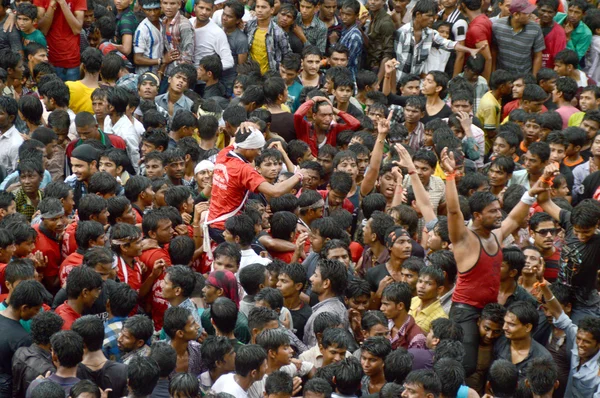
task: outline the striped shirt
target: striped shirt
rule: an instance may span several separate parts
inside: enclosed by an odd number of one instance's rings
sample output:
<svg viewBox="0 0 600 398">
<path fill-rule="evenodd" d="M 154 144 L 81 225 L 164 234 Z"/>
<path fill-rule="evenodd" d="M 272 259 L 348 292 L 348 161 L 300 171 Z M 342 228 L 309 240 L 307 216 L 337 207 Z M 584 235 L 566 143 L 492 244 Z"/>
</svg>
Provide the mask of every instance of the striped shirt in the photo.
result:
<svg viewBox="0 0 600 398">
<path fill-rule="evenodd" d="M 164 26 L 160 22 L 160 30 L 158 29 L 146 18 L 140 23 L 135 32 L 133 45 L 135 54 L 141 54 L 145 57 L 151 59 L 157 59 L 162 58 L 165 50 L 164 37 Z M 146 72 L 152 72 L 156 73 L 159 69 L 159 65 L 154 65 L 150 66 L 137 66 L 135 72 L 136 74 L 140 75 Z"/>
<path fill-rule="evenodd" d="M 354 77 L 356 76 L 357 70 L 362 57 L 363 43 L 362 33 L 356 24 L 351 27 L 347 29 L 342 30 L 341 38 L 340 39 L 340 43 L 346 46 L 349 50 L 349 54 L 348 67 L 352 72 Z"/>
<path fill-rule="evenodd" d="M 531 73 L 533 69 L 533 54 L 545 50 L 545 45 L 544 36 L 539 25 L 531 21 L 518 32 L 514 31 L 510 22 L 512 17 L 505 17 L 494 21 L 492 28 L 493 38 L 498 48 L 497 63 L 497 69 L 503 69 L 511 72 L 522 73 Z"/>
</svg>

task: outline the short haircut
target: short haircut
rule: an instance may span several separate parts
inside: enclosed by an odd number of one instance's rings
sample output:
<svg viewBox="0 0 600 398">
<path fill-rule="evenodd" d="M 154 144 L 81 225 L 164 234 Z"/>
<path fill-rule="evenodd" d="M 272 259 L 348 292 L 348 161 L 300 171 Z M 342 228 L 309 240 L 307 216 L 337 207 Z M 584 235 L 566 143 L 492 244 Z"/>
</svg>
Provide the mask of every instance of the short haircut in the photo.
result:
<svg viewBox="0 0 600 398">
<path fill-rule="evenodd" d="M 102 288 L 103 281 L 100 275 L 96 272 L 88 267 L 75 267 L 69 274 L 67 278 L 66 291 L 68 298 L 76 299 L 82 294 L 83 290 L 89 290 L 89 291 Z"/>
<path fill-rule="evenodd" d="M 134 356 L 128 365 L 127 370 L 128 387 L 131 395 L 138 396 L 147 396 L 151 394 L 158 382 L 160 374 L 160 369 L 157 363 L 152 358 L 141 356 Z"/>
<path fill-rule="evenodd" d="M 290 397 L 293 392 L 293 381 L 291 376 L 284 371 L 278 370 L 268 375 L 265 384 L 265 392 L 268 396 L 271 394 L 289 394 Z"/>
<path fill-rule="evenodd" d="M 451 358 L 456 360 L 461 363 L 464 359 L 465 355 L 465 349 L 462 342 L 459 341 L 446 339 L 447 340 L 441 340 L 436 346 L 434 352 L 434 357 L 433 362 L 435 363 L 439 360 L 443 358 Z"/>
<path fill-rule="evenodd" d="M 436 318 L 431 323 L 431 329 L 433 333 L 433 336 L 440 340 L 449 340 L 462 342 L 464 337 L 464 333 L 462 328 L 459 324 L 454 321 L 447 318 Z"/>
<path fill-rule="evenodd" d="M 191 295 L 195 285 L 195 281 L 194 272 L 188 266 L 182 265 L 174 265 L 166 269 L 166 273 L 174 287 L 180 287 L 182 290 L 182 296 L 188 299 Z"/>
<path fill-rule="evenodd" d="M 47 379 L 43 379 L 41 382 L 31 389 L 30 394 L 29 394 L 31 398 L 62 398 L 65 396 L 65 392 L 60 384 L 51 380 Z"/>
<path fill-rule="evenodd" d="M 302 265 L 298 263 L 291 263 L 289 264 L 285 264 L 280 271 L 280 275 L 283 274 L 287 275 L 293 282 L 295 284 L 301 283 L 303 287 L 306 285 L 307 280 L 306 271 Z"/>
<path fill-rule="evenodd" d="M 134 337 L 137 340 L 141 340 L 145 342 L 149 340 L 152 336 L 154 332 L 154 328 L 152 320 L 147 317 L 143 315 L 135 315 L 128 318 L 123 324 L 123 329 L 127 329 Z"/>
<path fill-rule="evenodd" d="M 216 259 L 221 256 L 229 257 L 234 260 L 235 263 L 239 265 L 241 261 L 241 252 L 239 248 L 236 244 L 228 242 L 223 242 L 216 247 L 213 253 L 214 259 Z"/>
<path fill-rule="evenodd" d="M 316 266 L 319 268 L 322 280 L 329 280 L 332 292 L 337 296 L 342 295 L 347 286 L 348 276 L 347 270 L 345 265 L 339 261 L 333 260 L 321 259 Z"/>
<path fill-rule="evenodd" d="M 404 384 L 415 385 L 419 385 L 423 388 L 425 393 L 431 393 L 435 397 L 439 396 L 442 390 L 442 385 L 440 380 L 436 374 L 433 370 L 415 370 L 408 374 L 405 380 Z"/>
<path fill-rule="evenodd" d="M 570 77 L 559 77 L 556 81 L 556 91 L 562 93 L 563 99 L 566 101 L 571 101 L 575 96 L 578 90 L 578 86 L 576 81 Z"/>
<path fill-rule="evenodd" d="M 412 297 L 412 291 L 410 287 L 407 283 L 401 282 L 394 282 L 386 287 L 382 293 L 382 297 L 396 304 L 402 303 L 407 313 L 410 309 Z"/>
<path fill-rule="evenodd" d="M 101 351 L 104 339 L 104 328 L 103 321 L 95 315 L 85 315 L 75 321 L 72 325 L 71 329 L 82 337 L 85 347 L 89 352 Z"/>
<path fill-rule="evenodd" d="M 137 305 L 138 295 L 137 291 L 133 289 L 126 283 L 107 283 L 106 285 L 108 292 L 108 298 L 110 301 L 110 309 L 113 316 L 120 317 L 127 317 L 136 306 Z"/>
<path fill-rule="evenodd" d="M 274 213 L 271 220 L 271 236 L 274 238 L 289 241 L 296 228 L 298 217 L 294 213 L 287 211 L 279 211 Z"/>
<path fill-rule="evenodd" d="M 71 330 L 62 330 L 51 336 L 50 341 L 53 353 L 57 358 L 60 365 L 66 368 L 74 368 L 82 361 L 84 352 L 84 345 L 83 338 L 77 333 Z"/>
<path fill-rule="evenodd" d="M 539 318 L 537 311 L 534 305 L 529 302 L 523 301 L 518 301 L 513 303 L 507 308 L 507 312 L 514 314 L 521 324 L 524 325 L 531 324 L 532 328 L 532 332 L 536 328 L 538 324 Z"/>
<path fill-rule="evenodd" d="M 322 394 L 324 398 L 331 398 L 331 393 L 332 395 L 333 390 L 330 383 L 324 379 L 315 376 L 304 384 L 303 389 L 304 393 L 311 392 L 317 394 Z M 357 0 L 351 0 L 355 2 Z"/>
<path fill-rule="evenodd" d="M 387 356 L 392 351 L 392 347 L 390 342 L 387 338 L 383 337 L 368 337 L 363 343 L 362 347 L 362 351 L 366 351 L 375 356 L 384 360 Z"/>
<path fill-rule="evenodd" d="M 90 246 L 90 240 L 96 240 L 101 237 L 105 235 L 105 231 L 103 225 L 96 221 L 82 221 L 77 224 L 75 236 L 75 240 L 77 244 L 77 246 L 83 250 L 87 250 Z"/>
<path fill-rule="evenodd" d="M 326 312 L 322 312 L 316 316 L 313 324 L 313 328 L 315 335 L 322 333 L 326 330 L 330 328 L 337 328 L 342 324 L 342 320 L 338 314 Z"/>
<path fill-rule="evenodd" d="M 166 378 L 175 370 L 176 366 L 177 358 L 177 354 L 174 348 L 168 343 L 164 341 L 159 341 L 151 344 L 151 351 L 149 357 L 155 361 L 159 367 L 160 371 L 159 376 L 161 378 Z M 201 358 L 205 359 L 204 354 Z"/>
<path fill-rule="evenodd" d="M 278 321 L 279 317 L 277 313 L 273 310 L 265 307 L 255 307 L 250 310 L 248 317 L 248 327 L 251 332 L 254 329 L 262 330 L 267 324 L 274 321 Z"/>
<path fill-rule="evenodd" d="M 269 308 L 278 311 L 282 309 L 284 305 L 284 299 L 282 293 L 277 289 L 269 287 L 266 287 L 261 290 L 255 295 L 255 302 L 262 301 L 268 304 Z"/>
<path fill-rule="evenodd" d="M 506 308 L 498 303 L 488 303 L 483 309 L 480 316 L 480 320 L 483 321 L 488 320 L 499 325 L 503 325 L 504 321 L 504 317 L 506 313 Z"/>
<path fill-rule="evenodd" d="M 332 328 L 328 328 L 323 332 L 323 336 L 321 342 L 323 348 L 327 348 L 334 345 L 339 349 L 347 349 L 349 344 L 348 339 L 348 335 L 346 331 L 340 328 L 334 327 Z"/>
<path fill-rule="evenodd" d="M 504 398 L 513 397 L 515 393 L 519 379 L 519 373 L 515 365 L 509 361 L 502 359 L 498 359 L 493 362 L 488 373 L 488 378 L 490 385 L 495 397 Z"/>
<path fill-rule="evenodd" d="M 502 249 L 503 261 L 509 266 L 509 270 L 517 270 L 516 278 L 521 274 L 521 272 L 525 265 L 525 257 L 522 251 L 517 247 L 506 247 Z"/>
<path fill-rule="evenodd" d="M 39 345 L 46 345 L 50 343 L 50 337 L 61 330 L 64 323 L 64 320 L 56 313 L 49 311 L 42 311 L 32 318 L 31 325 L 31 334 L 33 342 Z"/>
<path fill-rule="evenodd" d="M 256 337 L 256 343 L 263 347 L 268 354 L 270 350 L 271 351 L 277 351 L 281 347 L 290 345 L 290 338 L 284 330 L 278 328 L 276 329 L 266 329 L 260 332 Z"/>
<path fill-rule="evenodd" d="M 223 334 L 228 334 L 234 331 L 238 315 L 238 309 L 235 303 L 231 299 L 224 297 L 219 297 L 211 304 L 211 317 L 216 328 Z"/>
<path fill-rule="evenodd" d="M 358 278 L 356 278 L 348 281 L 348 285 L 345 291 L 345 297 L 348 299 L 356 298 L 364 296 L 370 297 L 371 290 L 370 289 L 370 285 L 368 281 Z"/>
<path fill-rule="evenodd" d="M 222 336 L 208 336 L 202 344 L 201 349 L 202 359 L 210 371 L 211 370 L 215 370 L 217 366 L 217 361 L 223 361 L 225 356 L 233 350 L 230 340 L 226 337 Z"/>
<path fill-rule="evenodd" d="M 556 364 L 553 359 L 545 358 L 534 358 L 528 366 L 526 370 L 526 379 L 533 394 L 540 395 L 544 395 L 553 391 L 555 383 L 558 379 L 558 369 Z"/>
<path fill-rule="evenodd" d="M 264 284 L 266 272 L 266 269 L 264 265 L 259 263 L 253 263 L 255 264 L 250 264 L 243 268 L 239 272 L 239 282 L 244 290 L 248 295 L 255 295 L 261 290 L 260 285 Z"/>
<path fill-rule="evenodd" d="M 346 358 L 336 364 L 334 368 L 334 372 L 337 390 L 342 395 L 353 395 L 360 386 L 360 385 L 363 374 L 361 365 L 359 361 L 356 357 L 353 356 Z"/>
<path fill-rule="evenodd" d="M 243 377 L 247 377 L 249 373 L 260 368 L 267 358 L 267 353 L 260 345 L 252 344 L 248 344 L 240 347 L 236 353 L 235 366 L 236 375 L 237 374 Z"/>
</svg>

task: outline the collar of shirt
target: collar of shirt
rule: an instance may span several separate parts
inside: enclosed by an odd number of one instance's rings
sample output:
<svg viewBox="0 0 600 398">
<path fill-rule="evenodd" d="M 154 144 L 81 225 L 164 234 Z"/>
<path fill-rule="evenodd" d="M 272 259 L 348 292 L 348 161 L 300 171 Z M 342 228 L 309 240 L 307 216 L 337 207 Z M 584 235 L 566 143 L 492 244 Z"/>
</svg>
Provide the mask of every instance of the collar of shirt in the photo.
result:
<svg viewBox="0 0 600 398">
<path fill-rule="evenodd" d="M 518 33 L 524 32 L 529 24 L 530 23 L 525 24 L 520 31 L 516 32 L 514 30 L 514 29 L 511 24 L 512 15 L 509 16 L 505 18 L 507 18 L 507 23 L 511 28 L 514 32 L 515 34 L 520 34 Z"/>
<path fill-rule="evenodd" d="M 588 372 L 592 371 L 596 372 L 600 370 L 600 365 L 598 362 L 600 359 L 600 350 L 591 358 L 579 367 L 579 359 L 578 348 L 576 344 L 574 344 L 571 350 L 572 359 L 571 362 L 571 369 L 577 369 L 578 373 L 585 369 Z"/>
<path fill-rule="evenodd" d="M 16 129 L 15 125 L 13 125 L 4 133 L 0 134 L 0 140 L 2 139 L 6 139 L 13 138 L 11 137 L 15 134 L 20 134 L 18 130 Z"/>
</svg>

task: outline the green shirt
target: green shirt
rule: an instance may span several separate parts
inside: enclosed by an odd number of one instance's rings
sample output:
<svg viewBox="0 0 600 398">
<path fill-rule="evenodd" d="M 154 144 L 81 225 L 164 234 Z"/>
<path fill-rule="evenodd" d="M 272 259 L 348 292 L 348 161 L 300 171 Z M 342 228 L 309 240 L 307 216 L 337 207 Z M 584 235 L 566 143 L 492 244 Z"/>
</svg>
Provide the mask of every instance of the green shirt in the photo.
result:
<svg viewBox="0 0 600 398">
<path fill-rule="evenodd" d="M 23 40 L 28 40 L 31 42 L 35 42 L 47 48 L 47 42 L 45 37 L 42 32 L 36 29 L 32 33 L 28 34 L 27 34 L 22 31 L 20 31 L 21 36 Z"/>
<path fill-rule="evenodd" d="M 570 39 L 567 44 L 567 48 L 575 51 L 578 55 L 580 60 L 584 57 L 588 50 L 591 44 L 592 38 L 592 33 L 589 27 L 581 20 L 575 29 L 571 32 Z M 555 21 L 561 25 L 565 24 L 567 21 L 567 13 L 557 13 L 554 18 Z"/>
<path fill-rule="evenodd" d="M 244 344 L 248 344 L 251 339 L 251 335 L 248 326 L 248 321 L 246 316 L 242 312 L 238 312 L 238 314 L 234 331 L 234 334 L 237 339 Z M 216 331 L 211 323 L 211 313 L 210 309 L 205 309 L 201 315 L 202 326 L 208 335 L 215 335 Z"/>
</svg>

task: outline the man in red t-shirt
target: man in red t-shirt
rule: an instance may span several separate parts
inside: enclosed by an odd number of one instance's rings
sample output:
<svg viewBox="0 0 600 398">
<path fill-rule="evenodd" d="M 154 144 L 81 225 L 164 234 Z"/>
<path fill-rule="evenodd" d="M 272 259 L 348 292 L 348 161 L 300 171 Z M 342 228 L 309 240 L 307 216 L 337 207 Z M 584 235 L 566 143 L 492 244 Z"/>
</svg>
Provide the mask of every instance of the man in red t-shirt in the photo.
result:
<svg viewBox="0 0 600 398">
<path fill-rule="evenodd" d="M 64 81 L 74 81 L 79 79 L 80 75 L 79 64 L 80 66 L 80 34 L 83 26 L 84 12 L 87 8 L 87 4 L 86 0 L 34 0 L 34 4 L 37 8 L 38 12 L 38 29 L 46 36 L 48 47 L 48 55 L 49 61 L 56 69 L 57 75 Z"/>
<path fill-rule="evenodd" d="M 4 229 L 0 229 L 0 294 L 9 293 L 5 285 L 5 271 L 7 264 L 11 259 L 15 251 L 15 245 L 14 238 L 10 232 Z"/>
<path fill-rule="evenodd" d="M 42 222 L 34 227 L 37 233 L 35 244 L 34 254 L 39 251 L 44 256 L 45 262 L 45 266 L 39 270 L 43 275 L 43 283 L 51 293 L 55 293 L 60 287 L 58 275 L 60 265 L 62 262 L 61 248 L 62 238 L 67 221 L 63 206 L 59 199 L 53 198 L 44 198 L 39 204 L 38 209 L 41 214 Z"/>
<path fill-rule="evenodd" d="M 276 184 L 268 183 L 251 164 L 260 153 L 265 143 L 265 139 L 254 123 L 243 123 L 236 134 L 234 144 L 221 150 L 217 156 L 213 177 L 213 185 L 207 219 L 206 226 L 209 230 L 211 239 L 218 243 L 222 243 L 225 220 L 241 212 L 249 192 L 261 193 L 268 197 L 278 197 L 288 192 L 304 178 L 300 169 L 295 175 L 284 181 Z M 206 245 L 209 241 L 205 240 Z"/>
<path fill-rule="evenodd" d="M 488 82 L 492 71 L 492 56 L 490 47 L 492 43 L 492 23 L 488 17 L 481 12 L 482 0 L 462 0 L 459 5 L 460 10 L 467 18 L 469 22 L 465 40 L 465 46 L 469 48 L 483 48 L 480 52 L 483 56 L 485 60 L 485 66 L 482 75 Z"/>
<path fill-rule="evenodd" d="M 79 244 L 76 237 L 76 233 L 79 223 L 86 221 L 96 221 L 105 227 L 109 224 L 108 219 L 108 214 L 107 203 L 105 199 L 95 194 L 88 194 L 83 197 L 79 203 L 78 212 L 79 221 L 74 221 L 66 227 L 62 241 L 62 256 L 65 258 L 73 253 L 75 253 L 78 248 Z"/>
<path fill-rule="evenodd" d="M 64 287 L 66 284 L 67 277 L 74 267 L 82 266 L 84 255 L 89 248 L 98 246 L 103 248 L 105 244 L 105 234 L 104 227 L 98 221 L 80 221 L 77 225 L 77 229 L 75 234 L 75 238 L 78 246 L 77 250 L 66 257 L 60 266 L 59 273 L 60 286 Z"/>
<path fill-rule="evenodd" d="M 64 321 L 63 330 L 70 330 L 73 322 L 81 317 L 85 309 L 89 309 L 100 296 L 103 283 L 103 279 L 95 270 L 90 267 L 76 267 L 69 275 L 67 279 L 66 290 L 68 300 L 56 308 L 55 313 L 59 315 Z"/>
</svg>

